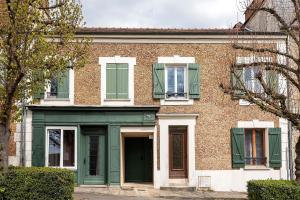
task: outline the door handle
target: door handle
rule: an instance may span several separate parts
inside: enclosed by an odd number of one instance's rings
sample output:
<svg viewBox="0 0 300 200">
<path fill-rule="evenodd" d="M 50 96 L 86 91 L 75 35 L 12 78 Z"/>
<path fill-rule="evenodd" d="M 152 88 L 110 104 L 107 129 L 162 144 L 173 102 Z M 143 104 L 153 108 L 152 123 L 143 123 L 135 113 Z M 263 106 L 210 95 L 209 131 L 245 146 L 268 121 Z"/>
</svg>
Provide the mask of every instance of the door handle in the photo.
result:
<svg viewBox="0 0 300 200">
<path fill-rule="evenodd" d="M 86 160 L 85 157 L 83 161 L 84 165 L 86 164 Z"/>
</svg>

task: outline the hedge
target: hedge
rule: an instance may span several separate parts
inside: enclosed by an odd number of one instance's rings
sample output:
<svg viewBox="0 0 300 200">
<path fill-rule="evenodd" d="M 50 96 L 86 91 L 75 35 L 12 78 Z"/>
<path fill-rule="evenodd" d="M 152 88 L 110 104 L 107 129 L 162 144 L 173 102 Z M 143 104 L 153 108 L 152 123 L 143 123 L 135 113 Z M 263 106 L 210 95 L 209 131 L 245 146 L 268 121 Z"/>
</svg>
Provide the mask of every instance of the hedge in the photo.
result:
<svg viewBox="0 0 300 200">
<path fill-rule="evenodd" d="M 248 196 L 249 200 L 300 200 L 300 184 L 295 182 L 296 181 L 280 180 L 251 180 L 253 181 L 248 181 Z"/>
<path fill-rule="evenodd" d="M 4 199 L 11 200 L 22 200 L 26 199 L 31 200 L 69 200 L 73 199 L 72 195 L 74 190 L 74 174 L 72 171 L 65 169 L 38 167 L 23 168 L 19 167 L 14 167 L 9 169 L 7 173 L 5 173 L 1 179 L 0 188 L 3 192 Z"/>
</svg>

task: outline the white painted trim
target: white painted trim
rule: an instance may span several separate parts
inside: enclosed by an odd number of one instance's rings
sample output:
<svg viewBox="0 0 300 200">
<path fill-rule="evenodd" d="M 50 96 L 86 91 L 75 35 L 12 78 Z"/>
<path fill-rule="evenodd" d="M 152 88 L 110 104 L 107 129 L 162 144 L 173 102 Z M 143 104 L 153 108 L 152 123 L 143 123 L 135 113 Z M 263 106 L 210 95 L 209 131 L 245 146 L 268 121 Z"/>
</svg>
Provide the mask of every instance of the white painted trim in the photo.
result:
<svg viewBox="0 0 300 200">
<path fill-rule="evenodd" d="M 193 105 L 194 101 L 194 99 L 191 99 L 177 100 L 161 99 L 160 101 L 160 105 L 169 106 L 186 106 Z"/>
<path fill-rule="evenodd" d="M 253 43 L 254 39 L 258 43 L 276 43 L 279 41 L 285 41 L 287 37 L 283 35 L 238 35 L 234 34 L 230 35 L 201 35 L 197 34 L 193 35 L 134 35 L 136 34 L 128 35 L 121 35 L 108 34 L 104 35 L 78 35 L 76 36 L 78 39 L 87 37 L 92 39 L 92 42 L 97 43 L 130 43 L 151 44 L 149 43 L 158 44 L 232 44 L 234 40 L 236 40 L 241 43 Z"/>
<path fill-rule="evenodd" d="M 186 64 L 184 65 L 191 63 L 195 63 L 195 57 L 180 57 L 179 55 L 175 55 L 172 57 L 158 57 L 158 63 L 171 64 Z"/>
<path fill-rule="evenodd" d="M 136 64 L 136 58 L 134 57 L 127 57 L 116 56 L 112 57 L 99 57 L 99 64 L 101 68 L 100 77 L 101 75 L 101 88 L 100 93 L 101 101 L 101 105 L 122 106 L 127 106 L 134 105 L 134 67 Z M 106 95 L 106 67 L 107 63 L 128 63 L 129 70 L 129 74 L 128 81 L 129 81 L 128 86 L 128 93 L 129 99 L 127 100 L 107 100 L 105 99 Z"/>
<path fill-rule="evenodd" d="M 169 177 L 169 126 L 174 126 L 178 125 L 182 126 L 187 126 L 188 130 L 188 159 L 188 186 L 192 186 L 196 185 L 197 180 L 196 180 L 195 157 L 195 135 L 196 117 L 199 115 L 188 115 L 190 114 L 184 115 L 176 115 L 159 114 L 160 140 L 160 171 L 155 173 L 155 178 L 158 180 L 154 183 L 156 189 L 163 186 L 168 187 L 171 185 L 172 181 Z"/>
<path fill-rule="evenodd" d="M 32 111 L 27 109 L 26 110 L 25 128 L 25 166 L 27 167 L 31 167 L 32 165 L 32 128 Z"/>
<path fill-rule="evenodd" d="M 274 128 L 275 126 L 273 121 L 265 121 L 253 120 L 251 121 L 238 121 L 238 128 Z"/>
<path fill-rule="evenodd" d="M 120 132 L 123 133 L 138 132 L 142 133 L 143 132 L 153 132 L 155 131 L 155 127 L 121 127 Z"/>
<path fill-rule="evenodd" d="M 63 168 L 75 170 L 77 169 L 77 127 L 69 126 L 47 126 L 45 129 L 46 132 L 45 133 L 46 138 L 45 139 L 45 166 L 48 167 L 48 159 L 49 153 L 48 155 L 49 149 L 49 139 L 48 134 L 49 136 L 48 130 L 53 129 L 60 129 L 61 131 L 61 141 L 60 158 L 60 164 L 59 168 Z M 64 167 L 63 164 L 63 150 L 64 146 L 63 139 L 63 131 L 65 130 L 74 130 L 74 135 L 75 139 L 74 141 L 75 145 L 74 150 L 75 148 L 74 157 L 74 162 L 75 166 L 73 167 Z"/>
<path fill-rule="evenodd" d="M 50 92 L 50 82 L 45 88 L 44 99 L 41 99 L 41 105 L 46 105 L 61 106 L 70 105 L 74 105 L 74 95 L 75 97 L 74 90 L 75 81 L 74 78 L 74 71 L 73 69 L 69 69 L 69 98 L 64 99 L 56 98 L 47 98 L 47 92 Z"/>
<path fill-rule="evenodd" d="M 200 115 L 198 114 L 157 114 L 156 116 L 160 119 L 195 119 Z"/>
</svg>

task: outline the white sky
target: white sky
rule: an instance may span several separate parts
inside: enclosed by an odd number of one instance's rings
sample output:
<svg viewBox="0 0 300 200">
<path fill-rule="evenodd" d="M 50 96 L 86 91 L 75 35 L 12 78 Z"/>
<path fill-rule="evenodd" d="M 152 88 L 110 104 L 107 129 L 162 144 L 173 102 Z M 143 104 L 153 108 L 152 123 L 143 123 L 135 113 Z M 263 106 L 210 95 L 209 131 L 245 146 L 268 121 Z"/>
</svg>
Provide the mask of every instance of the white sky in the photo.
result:
<svg viewBox="0 0 300 200">
<path fill-rule="evenodd" d="M 173 28 L 225 28 L 232 27 L 238 21 L 243 21 L 244 19 L 243 12 L 239 2 L 242 0 L 82 0 L 84 19 L 87 27 L 124 27 Z"/>
</svg>

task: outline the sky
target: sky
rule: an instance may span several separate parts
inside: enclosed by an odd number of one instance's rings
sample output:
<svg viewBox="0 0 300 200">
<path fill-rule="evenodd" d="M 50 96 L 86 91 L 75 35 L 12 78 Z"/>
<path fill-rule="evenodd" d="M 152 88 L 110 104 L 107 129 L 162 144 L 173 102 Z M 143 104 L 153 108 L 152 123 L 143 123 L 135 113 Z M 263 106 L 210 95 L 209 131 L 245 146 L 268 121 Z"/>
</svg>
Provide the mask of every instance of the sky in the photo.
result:
<svg viewBox="0 0 300 200">
<path fill-rule="evenodd" d="M 146 28 L 230 28 L 239 21 L 243 21 L 244 18 L 241 4 L 238 2 L 242 0 L 82 0 L 84 19 L 87 27 L 101 27 Z"/>
</svg>

